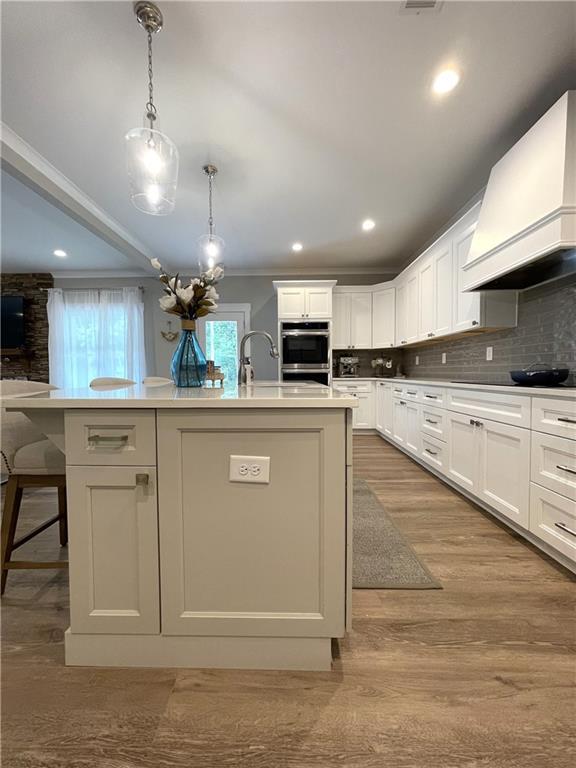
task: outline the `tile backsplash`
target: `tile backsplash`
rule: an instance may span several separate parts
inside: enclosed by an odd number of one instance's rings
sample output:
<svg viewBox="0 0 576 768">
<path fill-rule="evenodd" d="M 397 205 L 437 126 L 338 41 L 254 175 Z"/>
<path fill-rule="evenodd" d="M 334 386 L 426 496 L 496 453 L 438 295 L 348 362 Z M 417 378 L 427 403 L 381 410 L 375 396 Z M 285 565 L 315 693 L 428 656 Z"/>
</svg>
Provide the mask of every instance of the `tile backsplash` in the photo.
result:
<svg viewBox="0 0 576 768">
<path fill-rule="evenodd" d="M 522 368 L 534 362 L 570 369 L 571 373 L 567 383 L 576 384 L 576 277 L 572 277 L 567 281 L 556 281 L 519 293 L 518 324 L 516 328 L 493 332 L 470 334 L 463 338 L 420 347 L 402 350 L 402 362 L 406 375 L 412 378 L 459 380 L 480 380 L 495 384 L 510 382 L 509 371 Z M 492 361 L 487 361 L 487 346 L 492 348 Z M 443 352 L 446 356 L 446 363 L 442 364 Z M 420 360 L 417 366 L 416 357 Z"/>
<path fill-rule="evenodd" d="M 373 377 L 380 374 L 381 369 L 372 368 L 371 361 L 378 358 L 392 359 L 392 367 L 383 369 L 385 377 L 396 375 L 398 367 L 402 365 L 403 355 L 403 351 L 399 349 L 386 349 L 384 350 L 333 350 L 333 375 L 338 377 L 338 359 L 341 357 L 349 357 L 353 356 L 359 358 L 359 368 L 358 373 L 359 377 Z"/>
</svg>

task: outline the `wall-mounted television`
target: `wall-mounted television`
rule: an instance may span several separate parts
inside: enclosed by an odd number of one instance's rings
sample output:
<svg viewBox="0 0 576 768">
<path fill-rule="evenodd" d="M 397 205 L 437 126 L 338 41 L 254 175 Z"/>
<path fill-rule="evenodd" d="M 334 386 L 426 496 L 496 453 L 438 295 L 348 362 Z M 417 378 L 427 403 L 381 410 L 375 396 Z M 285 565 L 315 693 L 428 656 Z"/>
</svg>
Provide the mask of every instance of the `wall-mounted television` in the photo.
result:
<svg viewBox="0 0 576 768">
<path fill-rule="evenodd" d="M 3 295 L 0 297 L 1 315 L 1 349 L 11 349 L 22 348 L 25 344 L 24 321 L 24 296 L 9 296 Z"/>
</svg>

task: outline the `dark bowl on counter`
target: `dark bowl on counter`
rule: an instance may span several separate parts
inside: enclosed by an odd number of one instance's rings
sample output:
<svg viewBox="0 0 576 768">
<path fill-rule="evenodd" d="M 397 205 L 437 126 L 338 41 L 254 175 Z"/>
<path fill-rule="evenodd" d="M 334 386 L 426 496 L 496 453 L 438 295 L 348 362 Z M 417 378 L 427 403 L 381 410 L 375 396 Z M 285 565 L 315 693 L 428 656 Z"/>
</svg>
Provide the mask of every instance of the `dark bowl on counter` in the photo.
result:
<svg viewBox="0 0 576 768">
<path fill-rule="evenodd" d="M 569 369 L 561 368 L 550 368 L 552 369 L 530 370 L 520 370 L 510 371 L 510 376 L 515 383 L 525 386 L 556 386 L 562 384 L 568 377 L 569 373 Z"/>
</svg>

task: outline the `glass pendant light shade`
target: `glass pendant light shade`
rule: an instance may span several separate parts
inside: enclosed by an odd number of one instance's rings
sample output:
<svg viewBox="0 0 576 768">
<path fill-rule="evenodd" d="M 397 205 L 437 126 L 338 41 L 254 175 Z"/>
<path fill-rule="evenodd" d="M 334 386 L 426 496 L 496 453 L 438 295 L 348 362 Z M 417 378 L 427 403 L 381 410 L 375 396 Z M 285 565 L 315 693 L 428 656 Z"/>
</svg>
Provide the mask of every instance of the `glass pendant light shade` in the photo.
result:
<svg viewBox="0 0 576 768">
<path fill-rule="evenodd" d="M 223 239 L 213 233 L 202 235 L 197 241 L 197 247 L 198 263 L 201 274 L 217 266 L 222 266 L 223 256 L 225 247 L 225 243 Z"/>
<path fill-rule="evenodd" d="M 166 215 L 174 211 L 175 205 L 179 160 L 177 146 L 164 134 L 147 126 L 130 130 L 125 136 L 127 165 L 130 187 L 130 196 L 135 207 L 146 213 L 154 215 Z"/>
</svg>

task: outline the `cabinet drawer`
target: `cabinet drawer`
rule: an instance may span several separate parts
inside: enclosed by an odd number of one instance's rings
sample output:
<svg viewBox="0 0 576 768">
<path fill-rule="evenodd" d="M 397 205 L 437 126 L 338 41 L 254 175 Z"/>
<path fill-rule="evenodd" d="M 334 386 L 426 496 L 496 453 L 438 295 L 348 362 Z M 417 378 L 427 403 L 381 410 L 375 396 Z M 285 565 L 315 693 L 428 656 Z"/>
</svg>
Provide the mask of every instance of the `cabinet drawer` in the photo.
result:
<svg viewBox="0 0 576 768">
<path fill-rule="evenodd" d="M 576 501 L 576 443 L 569 439 L 536 432 L 532 432 L 531 441 L 531 480 L 536 483 L 571 499 Z"/>
<path fill-rule="evenodd" d="M 421 429 L 422 433 L 442 441 L 446 441 L 446 411 L 430 406 L 423 403 L 421 409 Z"/>
<path fill-rule="evenodd" d="M 537 431 L 568 438 L 576 439 L 576 400 L 534 397 L 532 400 L 532 429 Z"/>
<path fill-rule="evenodd" d="M 428 387 L 421 387 L 421 398 L 423 403 L 430 405 L 435 405 L 438 407 L 445 407 L 446 393 L 444 388 Z"/>
<path fill-rule="evenodd" d="M 404 399 L 402 400 L 420 401 L 420 388 L 414 385 L 402 384 L 393 384 L 392 393 L 394 397 Z"/>
<path fill-rule="evenodd" d="M 422 459 L 431 466 L 440 472 L 445 473 L 446 447 L 445 443 L 427 435 L 423 434 L 421 437 L 421 450 L 420 454 Z"/>
<path fill-rule="evenodd" d="M 530 494 L 530 531 L 538 537 L 576 563 L 576 502 L 553 492 L 534 483 L 531 483 Z"/>
<path fill-rule="evenodd" d="M 156 423 L 154 410 L 111 410 L 93 411 L 75 410 L 66 412 L 65 419 L 66 465 L 96 465 L 109 466 L 156 465 Z"/>
<path fill-rule="evenodd" d="M 339 392 L 355 394 L 356 393 L 369 393 L 372 391 L 371 382 L 356 384 L 352 385 L 348 384 L 334 384 L 333 386 L 334 390 Z"/>
<path fill-rule="evenodd" d="M 482 417 L 502 423 L 525 427 L 530 427 L 531 415 L 529 396 L 513 395 L 497 392 L 487 392 L 480 390 L 448 389 L 447 394 L 447 409 L 473 416 Z"/>
</svg>

